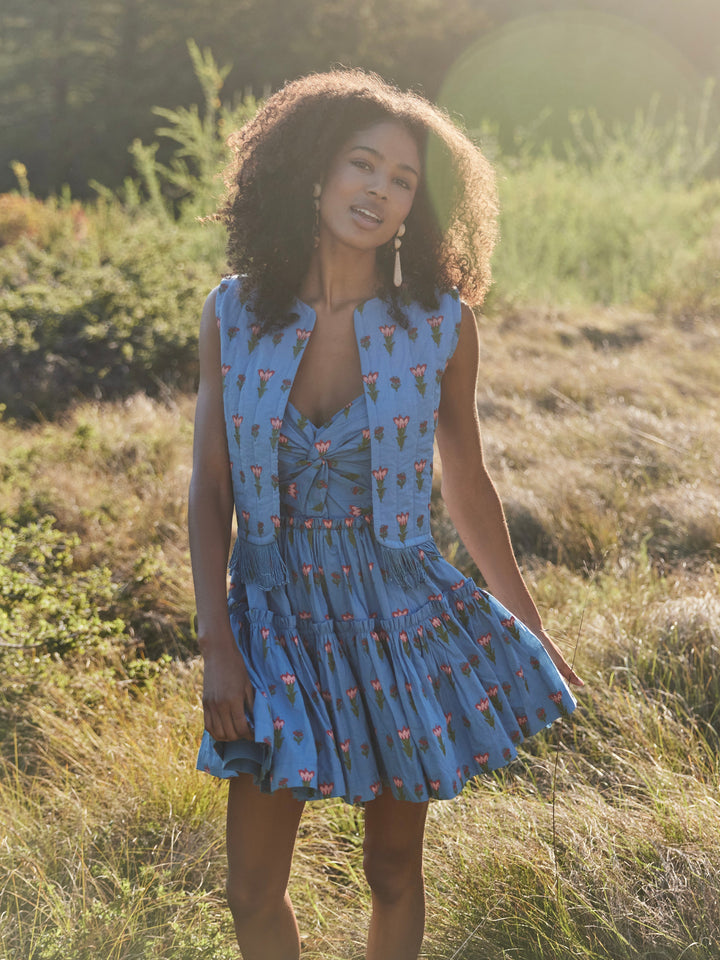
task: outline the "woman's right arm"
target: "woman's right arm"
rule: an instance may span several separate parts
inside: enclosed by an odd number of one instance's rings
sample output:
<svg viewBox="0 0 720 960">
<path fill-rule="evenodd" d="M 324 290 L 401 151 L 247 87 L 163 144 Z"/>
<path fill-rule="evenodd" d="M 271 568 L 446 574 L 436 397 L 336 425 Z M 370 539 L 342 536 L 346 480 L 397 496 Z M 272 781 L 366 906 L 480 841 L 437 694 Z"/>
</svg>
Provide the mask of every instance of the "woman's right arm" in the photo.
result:
<svg viewBox="0 0 720 960">
<path fill-rule="evenodd" d="M 202 315 L 199 339 L 200 375 L 195 420 L 192 479 L 190 484 L 188 513 L 190 546 L 198 623 L 198 639 L 204 663 L 203 703 L 205 727 L 217 741 L 227 741 L 253 737 L 245 716 L 246 708 L 252 709 L 253 691 L 244 661 L 233 636 L 228 613 L 226 590 L 226 572 L 231 534 L 233 495 L 224 416 L 221 365 L 220 338 L 215 310 L 216 290 L 206 300 Z"/>
</svg>

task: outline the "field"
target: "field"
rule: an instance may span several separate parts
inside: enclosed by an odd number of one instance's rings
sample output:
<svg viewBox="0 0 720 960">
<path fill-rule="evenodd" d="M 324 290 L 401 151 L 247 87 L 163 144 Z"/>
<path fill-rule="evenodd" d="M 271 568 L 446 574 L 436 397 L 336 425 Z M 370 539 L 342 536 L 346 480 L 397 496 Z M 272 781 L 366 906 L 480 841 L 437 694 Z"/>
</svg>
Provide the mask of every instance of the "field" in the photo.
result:
<svg viewBox="0 0 720 960">
<path fill-rule="evenodd" d="M 710 960 L 720 955 L 720 603 L 718 561 L 720 554 L 720 184 L 651 166 L 560 164 L 545 157 L 502 166 L 503 236 L 496 260 L 497 284 L 479 320 L 483 353 L 478 398 L 489 466 L 503 498 L 516 550 L 544 617 L 588 684 L 573 720 L 534 741 L 507 770 L 472 785 L 455 801 L 430 805 L 426 851 L 428 923 L 423 955 L 430 960 Z M 220 234 L 129 196 L 82 206 L 67 198 L 41 204 L 20 180 L 20 190 L 0 206 L 0 341 L 7 354 L 4 418 L 0 421 L 0 626 L 0 959 L 5 960 L 227 960 L 238 957 L 224 900 L 224 787 L 193 771 L 202 717 L 185 520 L 192 436 L 195 329 L 201 301 L 223 266 Z M 306 806 L 291 886 L 308 960 L 360 960 L 369 901 L 362 873 L 362 812 L 338 801 Z M 438 544 L 465 573 L 476 574 L 435 491 L 433 521 Z"/>
</svg>

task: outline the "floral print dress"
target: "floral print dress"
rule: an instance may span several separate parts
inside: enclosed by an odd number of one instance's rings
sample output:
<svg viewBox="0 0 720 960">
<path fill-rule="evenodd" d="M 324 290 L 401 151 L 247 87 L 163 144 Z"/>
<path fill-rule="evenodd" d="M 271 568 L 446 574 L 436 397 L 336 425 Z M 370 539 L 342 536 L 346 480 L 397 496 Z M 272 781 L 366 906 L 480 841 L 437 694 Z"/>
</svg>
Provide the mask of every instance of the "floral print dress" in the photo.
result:
<svg viewBox="0 0 720 960">
<path fill-rule="evenodd" d="M 397 799 L 416 801 L 453 798 L 471 778 L 508 764 L 515 756 L 518 744 L 575 708 L 574 699 L 539 640 L 501 604 L 442 558 L 421 556 L 426 576 L 421 586 L 401 586 L 382 569 L 372 523 L 372 484 L 382 484 L 384 478 L 372 475 L 367 407 L 362 395 L 317 427 L 288 403 L 279 433 L 280 551 L 289 572 L 289 582 L 266 590 L 255 584 L 232 583 L 229 595 L 230 620 L 256 693 L 251 720 L 255 739 L 217 744 L 205 731 L 198 756 L 198 768 L 220 778 L 251 771 L 261 791 L 289 788 L 298 800 L 338 797 L 359 805 L 389 789 Z M 429 483 L 422 470 L 406 484 Z"/>
</svg>

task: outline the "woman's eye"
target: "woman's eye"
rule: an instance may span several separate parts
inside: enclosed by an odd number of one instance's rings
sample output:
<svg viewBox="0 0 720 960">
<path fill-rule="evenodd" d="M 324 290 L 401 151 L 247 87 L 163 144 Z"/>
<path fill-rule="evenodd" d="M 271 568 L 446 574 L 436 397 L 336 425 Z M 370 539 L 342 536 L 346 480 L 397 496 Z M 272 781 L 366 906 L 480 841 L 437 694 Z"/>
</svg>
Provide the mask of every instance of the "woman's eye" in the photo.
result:
<svg viewBox="0 0 720 960">
<path fill-rule="evenodd" d="M 365 160 L 360 159 L 356 159 L 351 161 L 352 164 L 362 169 L 370 169 L 370 164 Z"/>
<path fill-rule="evenodd" d="M 406 180 L 400 179 L 396 179 L 396 183 L 397 183 L 402 187 L 405 189 L 410 189 L 410 185 Z"/>
</svg>

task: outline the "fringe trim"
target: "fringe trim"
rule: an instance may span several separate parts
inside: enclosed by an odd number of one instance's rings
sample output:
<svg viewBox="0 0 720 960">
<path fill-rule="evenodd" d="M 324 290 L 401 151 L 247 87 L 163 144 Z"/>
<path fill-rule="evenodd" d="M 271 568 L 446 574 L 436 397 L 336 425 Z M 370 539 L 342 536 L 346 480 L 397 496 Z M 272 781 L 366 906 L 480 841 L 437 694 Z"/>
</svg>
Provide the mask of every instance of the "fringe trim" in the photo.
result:
<svg viewBox="0 0 720 960">
<path fill-rule="evenodd" d="M 287 568 L 281 556 L 277 542 L 273 541 L 263 544 L 259 544 L 236 537 L 229 565 L 231 578 L 237 578 L 242 584 L 252 583 L 266 590 L 288 583 L 288 573 Z"/>
<path fill-rule="evenodd" d="M 427 573 L 420 555 L 421 550 L 427 559 L 437 559 L 439 555 L 435 542 L 431 539 L 412 546 L 390 547 L 382 543 L 377 543 L 381 567 L 386 570 L 389 578 L 406 588 L 416 587 L 426 581 Z"/>
</svg>

